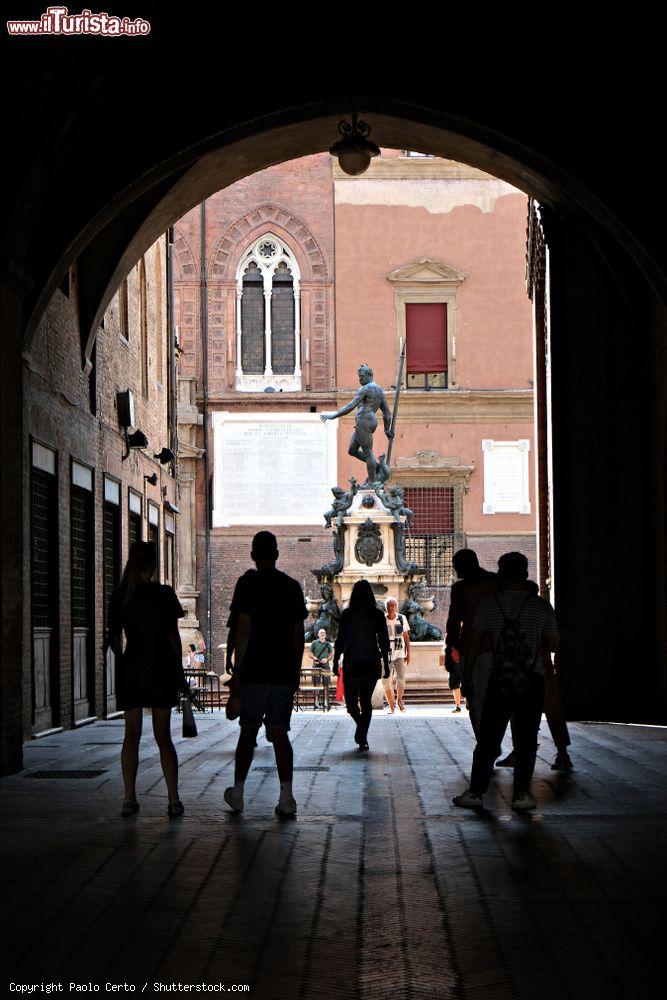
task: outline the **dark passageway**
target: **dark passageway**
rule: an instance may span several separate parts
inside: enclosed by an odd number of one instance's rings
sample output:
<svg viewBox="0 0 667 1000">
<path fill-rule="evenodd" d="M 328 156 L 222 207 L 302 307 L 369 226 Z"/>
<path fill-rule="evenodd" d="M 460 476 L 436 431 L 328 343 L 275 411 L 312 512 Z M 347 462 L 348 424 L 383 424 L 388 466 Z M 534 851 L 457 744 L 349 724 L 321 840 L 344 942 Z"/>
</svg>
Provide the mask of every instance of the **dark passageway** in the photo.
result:
<svg viewBox="0 0 667 1000">
<path fill-rule="evenodd" d="M 202 24 L 231 38 L 241 25 L 218 22 L 208 4 L 196 4 L 185 13 L 154 16 L 154 28 L 146 40 L 69 39 L 78 59 L 62 60 L 64 39 L 14 40 L 10 45 L 13 101 L 10 126 L 14 134 L 3 241 L 1 458 L 3 470 L 25 466 L 21 352 L 68 267 L 75 277 L 82 370 L 87 371 L 95 330 L 117 286 L 158 234 L 209 193 L 264 166 L 328 147 L 351 102 L 364 111 L 379 142 L 455 157 L 509 181 L 541 201 L 550 256 L 550 329 L 552 341 L 555 595 L 564 636 L 561 670 L 566 707 L 573 718 L 663 720 L 667 711 L 665 669 L 664 511 L 665 337 L 663 247 L 656 210 L 646 211 L 636 194 L 652 185 L 651 121 L 656 98 L 651 59 L 642 59 L 642 73 L 620 83 L 614 55 L 621 38 L 581 25 L 576 35 L 554 28 L 548 43 L 537 47 L 529 30 L 488 24 L 480 33 L 464 23 L 447 61 L 421 59 L 421 80 L 393 68 L 380 81 L 352 59 L 346 87 L 333 86 L 340 68 L 333 35 L 306 55 L 316 74 L 287 68 L 277 92 L 226 78 L 225 100 L 220 100 L 217 62 L 203 59 Z M 2 567 L 3 649 L 16 645 L 16 623 L 23 621 L 26 501 L 11 476 L 2 482 L 2 523 L 11 527 Z M 9 773 L 21 766 L 21 742 L 32 726 L 30 702 L 17 661 L 2 674 L 3 769 Z M 642 698 L 626 699 L 623 689 L 628 649 L 641 665 Z M 381 51 L 386 36 L 368 11 L 368 39 Z M 259 33 L 254 59 L 269 59 L 273 39 Z M 32 657 L 29 627 L 23 628 L 23 661 Z M 628 588 L 626 554 L 633 550 L 632 587 Z M 579 635 L 582 606 L 590 609 L 584 636 Z M 623 120 L 624 142 L 609 142 Z M 632 379 L 628 379 L 628 346 L 633 350 Z M 104 157 L 108 134 L 114 153 Z M 118 119 L 122 107 L 137 111 Z"/>
<path fill-rule="evenodd" d="M 497 22 L 465 13 L 438 25 L 365 7 L 351 25 L 339 18 L 322 31 L 295 32 L 300 11 L 268 24 L 205 2 L 179 9 L 142 9 L 152 32 L 142 39 L 5 39 L 8 149 L 0 248 L 0 520 L 4 532 L 0 574 L 0 753 L 6 970 L 14 982 L 191 982 L 251 984 L 255 996 L 518 998 L 645 998 L 652 978 L 662 979 L 665 919 L 665 724 L 667 717 L 667 478 L 667 265 L 662 204 L 663 167 L 654 150 L 662 121 L 662 52 L 651 26 L 554 18 L 547 33 L 515 18 Z M 578 765 L 571 777 L 549 771 L 554 748 L 544 734 L 534 785 L 541 809 L 527 818 L 510 813 L 508 774 L 495 774 L 489 815 L 459 814 L 448 805 L 470 768 L 472 733 L 450 717 L 378 718 L 372 756 L 349 759 L 338 716 L 294 721 L 296 767 L 330 768 L 297 773 L 298 821 L 280 826 L 272 817 L 275 774 L 253 770 L 254 801 L 241 820 L 223 814 L 220 794 L 230 770 L 235 729 L 212 716 L 202 721 L 198 743 L 178 741 L 187 818 L 167 825 L 161 772 L 152 740 L 142 744 L 142 817 L 120 822 L 118 749 L 122 722 L 104 718 L 102 667 L 93 705 L 67 688 L 66 723 L 98 721 L 35 741 L 30 606 L 30 418 L 44 416 L 26 388 L 27 349 L 57 289 L 77 287 L 74 386 L 88 379 L 97 329 L 111 298 L 145 251 L 183 214 L 213 192 L 270 164 L 330 148 L 341 116 L 362 110 L 379 143 L 458 159 L 506 180 L 540 202 L 550 262 L 540 279 L 551 339 L 554 593 L 562 639 L 561 682 Z M 37 778 L 39 770 L 100 772 L 77 780 Z M 66 477 L 85 490 L 86 471 L 67 457 Z M 273 765 L 272 749 L 261 743 L 254 768 Z M 79 411 L 69 395 L 72 427 Z M 70 614 L 64 596 L 56 613 Z"/>
</svg>

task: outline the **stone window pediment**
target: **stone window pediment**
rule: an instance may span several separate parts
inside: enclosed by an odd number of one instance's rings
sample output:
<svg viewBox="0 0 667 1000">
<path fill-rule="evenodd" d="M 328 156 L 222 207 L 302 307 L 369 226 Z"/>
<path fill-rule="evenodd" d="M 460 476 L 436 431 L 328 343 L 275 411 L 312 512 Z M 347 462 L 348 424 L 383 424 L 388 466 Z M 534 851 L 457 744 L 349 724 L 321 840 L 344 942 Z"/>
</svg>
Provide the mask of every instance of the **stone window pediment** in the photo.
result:
<svg viewBox="0 0 667 1000">
<path fill-rule="evenodd" d="M 449 265 L 432 258 L 421 258 L 389 273 L 386 278 L 393 283 L 445 283 L 459 285 L 465 279 L 465 275 Z"/>
</svg>

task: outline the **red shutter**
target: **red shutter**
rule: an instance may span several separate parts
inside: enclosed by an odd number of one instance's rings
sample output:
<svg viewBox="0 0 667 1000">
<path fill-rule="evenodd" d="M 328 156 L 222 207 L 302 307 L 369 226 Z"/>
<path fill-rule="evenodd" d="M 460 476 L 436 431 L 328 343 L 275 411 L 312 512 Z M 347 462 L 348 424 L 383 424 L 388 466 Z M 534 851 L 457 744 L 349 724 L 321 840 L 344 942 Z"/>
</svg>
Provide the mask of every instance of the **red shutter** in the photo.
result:
<svg viewBox="0 0 667 1000">
<path fill-rule="evenodd" d="M 447 371 L 447 305 L 442 303 L 408 303 L 406 307 L 407 365 L 407 374 L 439 373 Z"/>
</svg>

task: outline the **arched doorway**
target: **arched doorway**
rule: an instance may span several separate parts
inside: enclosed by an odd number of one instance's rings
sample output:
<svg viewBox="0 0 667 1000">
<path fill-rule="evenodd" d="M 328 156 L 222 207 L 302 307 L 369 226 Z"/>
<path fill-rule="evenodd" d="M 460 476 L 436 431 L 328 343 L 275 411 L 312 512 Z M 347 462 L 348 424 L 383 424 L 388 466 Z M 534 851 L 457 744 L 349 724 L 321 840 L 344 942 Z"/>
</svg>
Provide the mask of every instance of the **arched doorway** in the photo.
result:
<svg viewBox="0 0 667 1000">
<path fill-rule="evenodd" d="M 360 100 L 374 134 L 383 144 L 435 153 L 476 165 L 522 188 L 542 204 L 550 273 L 544 275 L 543 291 L 549 298 L 549 323 L 553 346 L 553 480 L 558 604 L 564 629 L 571 638 L 565 645 L 562 668 L 571 713 L 582 717 L 597 711 L 606 717 L 663 717 L 665 708 L 664 653 L 659 640 L 664 633 L 662 452 L 665 401 L 651 357 L 657 355 L 663 320 L 661 271 L 633 235 L 590 190 L 525 147 L 436 111 L 371 98 Z M 67 267 L 75 264 L 81 292 L 79 314 L 83 363 L 90 356 L 98 324 L 116 288 L 147 247 L 185 211 L 221 187 L 269 164 L 328 148 L 340 118 L 350 105 L 348 99 L 272 115 L 194 144 L 184 153 L 168 158 L 109 199 L 103 211 L 89 216 L 63 254 L 53 250 L 47 276 L 22 295 L 13 290 L 14 309 L 23 300 L 25 314 L 14 313 L 15 328 L 29 339 L 48 300 Z M 628 705 L 620 689 L 625 676 L 625 649 L 644 662 L 651 707 Z M 634 343 L 641 343 L 639 369 L 652 387 L 649 394 L 628 387 L 624 369 L 629 329 Z M 610 477 L 610 470 L 631 452 L 635 471 Z M 635 588 L 628 608 L 627 554 L 633 553 Z M 624 421 L 618 421 L 618 393 L 625 388 Z M 5 506 L 21 519 L 20 504 L 14 496 Z M 7 680 L 8 692 L 19 689 L 16 678 Z M 22 452 L 22 441 L 13 437 L 14 454 Z"/>
</svg>

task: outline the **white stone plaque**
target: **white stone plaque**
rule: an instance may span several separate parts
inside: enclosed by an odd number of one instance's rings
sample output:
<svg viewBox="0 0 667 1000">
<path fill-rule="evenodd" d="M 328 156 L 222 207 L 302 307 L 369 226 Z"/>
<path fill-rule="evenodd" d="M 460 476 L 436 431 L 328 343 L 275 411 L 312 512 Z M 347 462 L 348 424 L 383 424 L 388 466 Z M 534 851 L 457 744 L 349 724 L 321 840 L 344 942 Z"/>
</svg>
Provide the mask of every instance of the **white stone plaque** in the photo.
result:
<svg viewBox="0 0 667 1000">
<path fill-rule="evenodd" d="M 281 412 L 243 413 L 217 412 L 213 414 L 214 464 L 213 526 L 257 525 L 322 525 L 324 512 L 331 506 L 331 487 L 337 484 L 337 428 L 333 421 L 322 423 L 318 414 L 300 412 L 286 413 Z"/>
<path fill-rule="evenodd" d="M 530 443 L 528 439 L 522 439 L 515 441 L 497 441 L 486 439 L 481 442 L 484 461 L 484 491 L 483 514 L 509 513 L 530 514 L 531 510 L 529 495 L 529 461 Z"/>
</svg>

